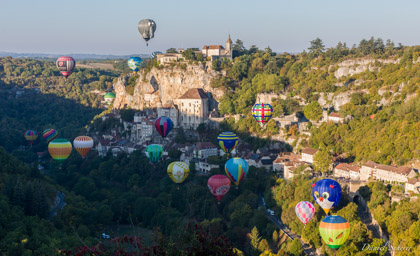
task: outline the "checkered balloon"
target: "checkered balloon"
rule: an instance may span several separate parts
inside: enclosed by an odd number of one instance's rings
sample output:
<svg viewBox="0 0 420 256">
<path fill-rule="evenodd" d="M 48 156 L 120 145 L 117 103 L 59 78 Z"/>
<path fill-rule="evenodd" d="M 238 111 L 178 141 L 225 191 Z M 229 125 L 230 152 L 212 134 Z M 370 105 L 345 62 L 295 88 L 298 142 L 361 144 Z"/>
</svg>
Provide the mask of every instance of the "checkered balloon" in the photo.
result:
<svg viewBox="0 0 420 256">
<path fill-rule="evenodd" d="M 296 214 L 302 223 L 306 225 L 312 218 L 313 217 L 315 212 L 315 208 L 313 204 L 307 201 L 301 201 L 296 205 L 295 210 Z"/>
<path fill-rule="evenodd" d="M 262 103 L 260 104 L 255 104 L 253 107 L 252 112 L 253 116 L 258 123 L 259 123 L 262 128 L 266 122 L 267 123 L 271 118 L 273 113 L 273 109 L 271 105 L 270 104 L 266 104 Z"/>
</svg>

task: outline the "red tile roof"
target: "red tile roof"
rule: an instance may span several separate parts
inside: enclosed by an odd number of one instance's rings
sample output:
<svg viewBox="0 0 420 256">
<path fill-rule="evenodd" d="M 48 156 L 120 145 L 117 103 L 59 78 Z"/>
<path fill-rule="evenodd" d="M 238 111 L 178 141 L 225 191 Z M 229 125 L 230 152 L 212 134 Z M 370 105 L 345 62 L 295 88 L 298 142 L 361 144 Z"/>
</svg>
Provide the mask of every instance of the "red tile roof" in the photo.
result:
<svg viewBox="0 0 420 256">
<path fill-rule="evenodd" d="M 218 148 L 215 145 L 210 142 L 199 142 L 198 144 L 197 142 L 196 149 L 200 150 L 203 149 L 207 149 Z"/>
<path fill-rule="evenodd" d="M 343 118 L 340 113 L 333 112 L 329 114 L 329 117 L 332 117 Z"/>
<path fill-rule="evenodd" d="M 352 171 L 354 172 L 358 172 L 360 171 L 360 167 L 358 166 L 345 163 L 341 163 L 339 164 L 334 168 L 348 172 Z"/>
<path fill-rule="evenodd" d="M 208 98 L 206 93 L 205 93 L 203 89 L 199 88 L 191 88 L 180 97 L 180 99 L 206 99 Z"/>
<path fill-rule="evenodd" d="M 205 45 L 204 44 L 203 49 L 224 49 L 224 47 L 220 45 Z"/>
<path fill-rule="evenodd" d="M 302 150 L 302 154 L 316 155 L 314 154 L 317 152 L 319 151 L 316 149 L 310 148 L 306 148 Z"/>
<path fill-rule="evenodd" d="M 372 161 L 369 161 L 364 164 L 363 165 L 371 168 L 383 170 L 403 175 L 408 175 L 411 171 L 413 168 L 401 166 L 400 167 L 396 167 L 388 165 L 383 164 L 379 164 Z"/>
</svg>

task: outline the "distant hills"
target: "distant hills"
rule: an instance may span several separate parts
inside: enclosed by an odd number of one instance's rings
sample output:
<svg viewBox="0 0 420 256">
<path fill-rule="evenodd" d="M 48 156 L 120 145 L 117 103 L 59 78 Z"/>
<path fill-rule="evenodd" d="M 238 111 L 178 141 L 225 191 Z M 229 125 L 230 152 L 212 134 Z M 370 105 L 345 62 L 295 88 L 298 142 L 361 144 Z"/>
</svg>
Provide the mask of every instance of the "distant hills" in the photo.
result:
<svg viewBox="0 0 420 256">
<path fill-rule="evenodd" d="M 22 53 L 6 52 L 0 51 L 0 57 L 5 57 L 10 56 L 14 58 L 29 58 L 50 59 L 55 59 L 61 56 L 65 55 L 69 55 L 73 57 L 74 59 L 79 60 L 84 60 L 105 59 L 123 59 L 128 58 L 132 56 L 138 56 L 144 58 L 146 58 L 150 56 L 149 54 L 143 54 L 121 55 L 108 55 L 86 54 L 58 54 L 36 53 Z"/>
</svg>

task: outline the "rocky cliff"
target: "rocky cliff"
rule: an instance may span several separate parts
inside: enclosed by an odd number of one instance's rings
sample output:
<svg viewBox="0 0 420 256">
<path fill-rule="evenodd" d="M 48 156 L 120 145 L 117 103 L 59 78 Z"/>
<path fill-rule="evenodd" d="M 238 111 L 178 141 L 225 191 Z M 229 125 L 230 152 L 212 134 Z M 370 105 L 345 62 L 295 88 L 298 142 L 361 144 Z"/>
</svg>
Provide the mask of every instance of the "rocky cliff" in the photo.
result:
<svg viewBox="0 0 420 256">
<path fill-rule="evenodd" d="M 126 107 L 134 109 L 141 109 L 160 106 L 173 103 L 173 100 L 178 98 L 190 88 L 202 88 L 207 92 L 210 98 L 210 108 L 216 107 L 218 101 L 224 93 L 219 89 L 215 89 L 210 86 L 210 82 L 214 78 L 225 74 L 222 72 L 216 72 L 209 67 L 204 65 L 190 65 L 183 66 L 178 65 L 172 66 L 166 66 L 162 68 L 153 68 L 148 72 L 142 70 L 137 75 L 133 96 L 126 92 L 127 81 L 132 75 L 120 77 L 117 82 L 113 85 L 116 96 L 113 106 L 118 109 Z"/>
<path fill-rule="evenodd" d="M 400 60 L 401 59 L 383 59 L 363 58 L 359 58 L 357 59 L 352 59 L 343 61 L 340 63 L 333 65 L 329 66 L 330 71 L 332 67 L 337 67 L 336 72 L 335 70 L 334 75 L 337 79 L 342 77 L 356 74 L 361 73 L 368 69 L 370 71 L 379 71 L 380 68 L 375 65 L 375 61 L 384 64 L 398 64 Z"/>
</svg>

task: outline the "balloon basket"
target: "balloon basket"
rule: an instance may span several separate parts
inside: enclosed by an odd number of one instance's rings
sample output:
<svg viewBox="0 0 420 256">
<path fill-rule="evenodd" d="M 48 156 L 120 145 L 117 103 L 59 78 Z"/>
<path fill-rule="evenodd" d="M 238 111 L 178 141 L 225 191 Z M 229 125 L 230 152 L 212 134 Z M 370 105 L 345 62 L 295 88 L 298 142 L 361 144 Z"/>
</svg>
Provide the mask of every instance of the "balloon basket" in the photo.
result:
<svg viewBox="0 0 420 256">
<path fill-rule="evenodd" d="M 238 186 L 236 186 L 236 189 L 238 189 Z"/>
</svg>

